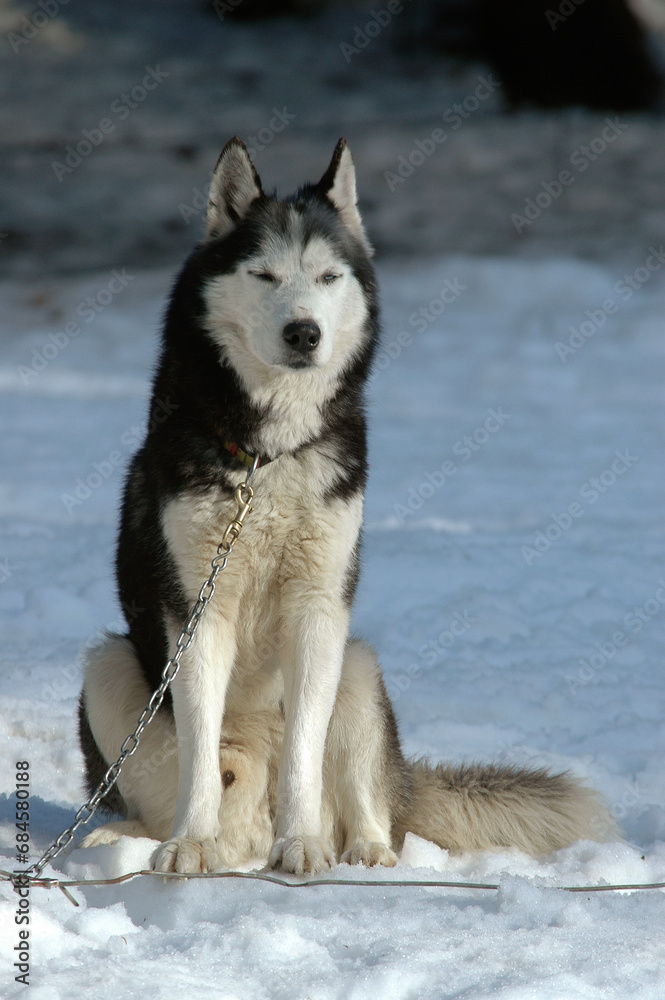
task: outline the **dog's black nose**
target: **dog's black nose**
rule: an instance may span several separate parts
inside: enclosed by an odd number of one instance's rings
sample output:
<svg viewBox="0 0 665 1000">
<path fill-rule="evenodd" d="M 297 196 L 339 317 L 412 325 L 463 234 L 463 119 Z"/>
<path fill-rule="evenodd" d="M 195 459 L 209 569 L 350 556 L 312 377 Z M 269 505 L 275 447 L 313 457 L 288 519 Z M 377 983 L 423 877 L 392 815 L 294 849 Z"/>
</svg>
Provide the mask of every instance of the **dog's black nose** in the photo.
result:
<svg viewBox="0 0 665 1000">
<path fill-rule="evenodd" d="M 283 330 L 283 337 L 285 341 L 294 351 L 304 354 L 312 352 L 317 346 L 321 337 L 321 332 L 319 326 L 312 320 L 307 320 L 303 321 L 293 321 L 288 323 Z"/>
</svg>

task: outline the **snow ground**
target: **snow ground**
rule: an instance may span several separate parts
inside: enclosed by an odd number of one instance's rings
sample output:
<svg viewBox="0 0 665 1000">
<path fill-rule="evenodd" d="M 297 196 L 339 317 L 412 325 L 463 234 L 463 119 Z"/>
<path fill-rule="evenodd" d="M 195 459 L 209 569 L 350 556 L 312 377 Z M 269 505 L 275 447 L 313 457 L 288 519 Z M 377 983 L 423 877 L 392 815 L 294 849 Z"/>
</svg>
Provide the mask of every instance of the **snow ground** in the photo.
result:
<svg viewBox="0 0 665 1000">
<path fill-rule="evenodd" d="M 218 997 L 224 1000 L 448 998 L 519 1000 L 661 1000 L 665 993 L 662 892 L 563 894 L 555 886 L 665 880 L 664 680 L 660 662 L 665 619 L 662 442 L 664 267 L 645 272 L 649 243 L 622 268 L 564 258 L 536 261 L 450 256 L 409 268 L 383 264 L 384 350 L 371 389 L 371 476 L 367 499 L 364 570 L 353 626 L 379 649 L 407 751 L 448 759 L 502 760 L 571 769 L 605 794 L 626 835 L 625 843 L 575 845 L 540 863 L 516 853 L 456 857 L 411 837 L 397 870 L 363 872 L 340 865 L 334 875 L 384 880 L 414 878 L 500 882 L 499 892 L 460 889 L 333 886 L 294 890 L 258 882 L 196 881 L 178 884 L 139 880 L 112 887 L 75 889 L 78 910 L 58 891 L 33 890 L 31 897 L 31 994 L 41 1000 L 65 997 Z M 151 363 L 169 274 L 126 271 L 126 286 L 88 322 L 77 308 L 109 285 L 111 269 L 75 280 L 53 279 L 7 288 L 3 309 L 12 324 L 0 368 L 5 410 L 0 487 L 0 612 L 3 617 L 0 866 L 14 868 L 14 762 L 30 761 L 33 857 L 67 825 L 82 798 L 81 761 L 74 734 L 81 645 L 120 620 L 111 578 L 118 496 L 123 470 L 142 433 Z M 152 844 L 124 841 L 114 847 L 72 852 L 58 869 L 71 877 L 113 874 L 145 867 Z M 12 968 L 17 898 L 3 884 L 0 888 L 1 996 L 21 996 Z M 61 334 L 74 319 L 81 330 L 67 342 Z M 625 272 L 637 287 L 629 296 Z"/>
</svg>

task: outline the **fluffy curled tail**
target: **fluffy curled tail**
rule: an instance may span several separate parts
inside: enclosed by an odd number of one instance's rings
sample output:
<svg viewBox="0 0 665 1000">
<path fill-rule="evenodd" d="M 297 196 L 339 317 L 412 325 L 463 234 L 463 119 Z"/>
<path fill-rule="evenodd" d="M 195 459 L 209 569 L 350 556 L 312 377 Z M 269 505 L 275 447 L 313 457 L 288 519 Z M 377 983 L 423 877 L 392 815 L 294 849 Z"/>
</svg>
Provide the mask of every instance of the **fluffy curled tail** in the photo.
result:
<svg viewBox="0 0 665 1000">
<path fill-rule="evenodd" d="M 432 766 L 425 761 L 408 761 L 412 782 L 412 794 L 403 814 L 398 818 L 394 828 L 394 840 L 402 842 L 406 832 L 410 831 L 455 853 L 513 846 L 535 857 L 547 855 L 580 839 L 599 841 L 615 839 L 620 835 L 614 820 L 598 794 L 568 773 L 553 774 L 544 769 L 531 770 L 512 766 L 487 765 Z"/>
</svg>

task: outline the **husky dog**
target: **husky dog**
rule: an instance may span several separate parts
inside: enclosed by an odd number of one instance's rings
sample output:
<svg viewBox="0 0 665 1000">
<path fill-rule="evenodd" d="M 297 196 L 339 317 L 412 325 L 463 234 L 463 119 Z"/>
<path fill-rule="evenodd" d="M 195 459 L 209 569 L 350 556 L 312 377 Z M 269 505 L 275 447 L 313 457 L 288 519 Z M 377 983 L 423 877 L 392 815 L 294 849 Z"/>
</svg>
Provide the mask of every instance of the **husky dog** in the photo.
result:
<svg viewBox="0 0 665 1000">
<path fill-rule="evenodd" d="M 204 241 L 194 250 L 175 285 L 168 309 L 147 437 L 130 468 L 125 491 L 117 556 L 118 593 L 128 619 L 127 635 L 111 635 L 89 652 L 80 707 L 80 735 L 90 791 L 96 786 L 154 691 L 236 506 L 233 491 L 257 456 L 254 508 L 164 703 L 106 799 L 106 808 L 127 816 L 87 835 L 84 846 L 111 842 L 124 834 L 160 840 L 151 862 L 157 871 L 201 872 L 262 858 L 271 866 L 296 873 L 321 871 L 337 862 L 394 865 L 407 830 L 454 851 L 515 846 L 534 855 L 543 855 L 581 838 L 604 839 L 614 834 L 612 819 L 594 793 L 568 775 L 493 766 L 434 766 L 402 757 L 396 723 L 373 650 L 348 636 L 350 610 L 358 576 L 358 552 L 367 467 L 363 390 L 378 338 L 378 305 L 370 249 L 358 211 L 353 160 L 342 138 L 322 179 L 283 201 L 265 193 L 244 144 L 235 137 L 223 149 L 212 178 Z"/>
</svg>

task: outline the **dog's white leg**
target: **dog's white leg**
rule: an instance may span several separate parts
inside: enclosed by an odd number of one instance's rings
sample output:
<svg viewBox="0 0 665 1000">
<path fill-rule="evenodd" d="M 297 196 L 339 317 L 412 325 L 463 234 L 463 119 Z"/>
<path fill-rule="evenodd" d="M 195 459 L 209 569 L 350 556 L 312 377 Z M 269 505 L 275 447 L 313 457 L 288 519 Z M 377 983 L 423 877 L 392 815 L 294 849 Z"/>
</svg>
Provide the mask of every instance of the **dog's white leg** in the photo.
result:
<svg viewBox="0 0 665 1000">
<path fill-rule="evenodd" d="M 225 617 L 210 606 L 189 651 L 183 656 L 181 668 L 172 685 L 173 702 L 178 744 L 179 782 L 175 817 L 171 839 L 159 847 L 152 858 L 153 867 L 160 871 L 196 872 L 212 870 L 217 866 L 218 860 L 215 841 L 219 831 L 219 817 L 222 789 L 219 759 L 220 736 L 226 690 L 235 658 L 235 626 Z"/>
<path fill-rule="evenodd" d="M 326 734 L 336 695 L 348 627 L 348 613 L 326 597 L 308 598 L 303 593 L 296 605 L 300 612 L 289 621 L 289 635 L 284 645 L 282 665 L 285 688 L 285 738 L 282 762 L 279 770 L 276 827 L 276 838 L 270 857 L 270 864 L 298 874 L 323 870 L 335 862 L 333 849 L 321 836 L 322 765 Z"/>
<path fill-rule="evenodd" d="M 352 641 L 347 645 L 339 688 L 327 735 L 324 768 L 325 802 L 328 812 L 335 811 L 338 817 L 337 830 L 340 839 L 341 861 L 353 864 L 394 866 L 398 857 L 391 848 L 391 811 L 400 801 L 403 791 L 403 763 L 393 716 L 381 678 L 381 674 L 374 650 L 359 641 Z"/>
</svg>

